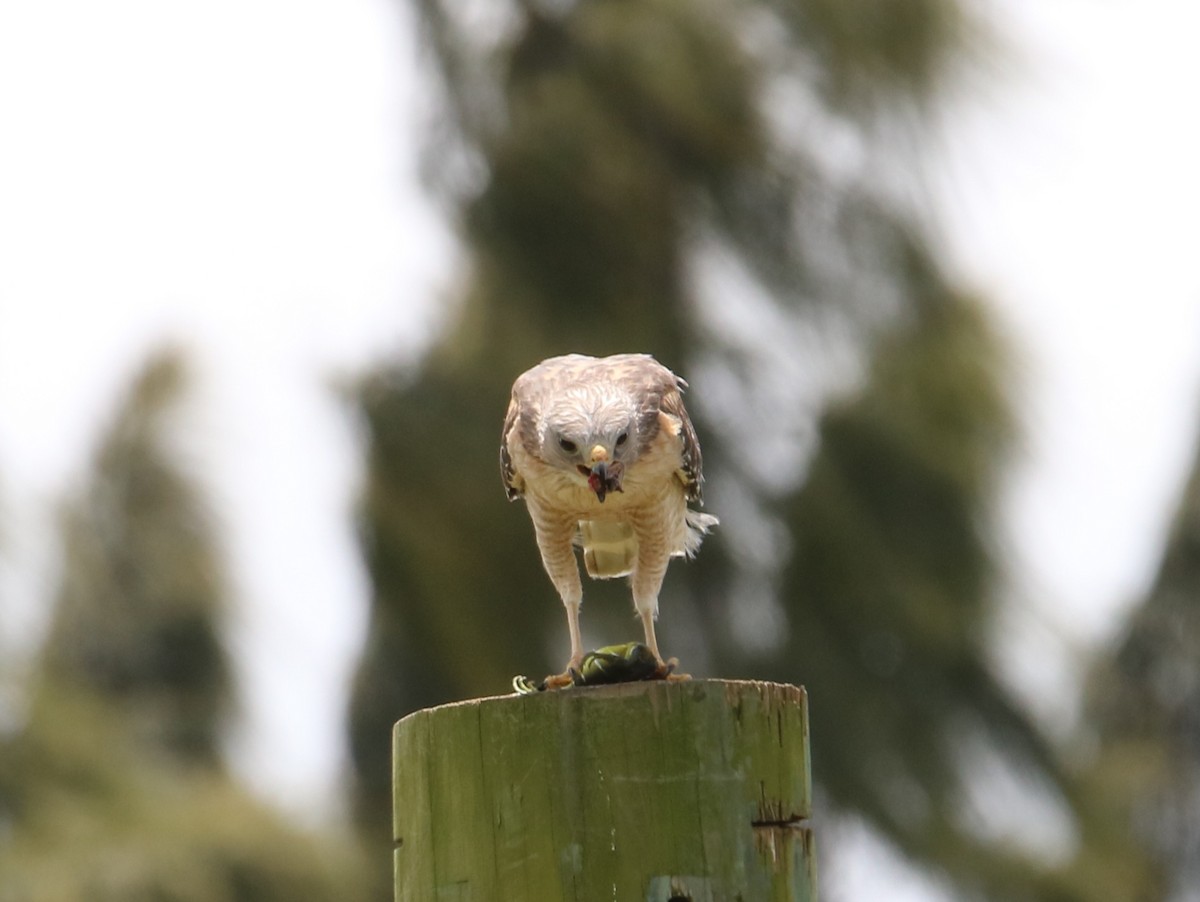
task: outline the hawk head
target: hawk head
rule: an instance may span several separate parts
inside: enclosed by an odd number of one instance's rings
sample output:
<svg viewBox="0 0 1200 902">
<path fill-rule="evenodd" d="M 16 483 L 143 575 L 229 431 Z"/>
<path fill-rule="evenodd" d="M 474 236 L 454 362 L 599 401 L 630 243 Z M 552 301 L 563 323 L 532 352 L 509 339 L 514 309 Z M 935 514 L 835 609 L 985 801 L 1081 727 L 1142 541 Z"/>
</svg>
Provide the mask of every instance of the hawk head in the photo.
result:
<svg viewBox="0 0 1200 902">
<path fill-rule="evenodd" d="M 641 447 L 638 411 L 633 400 L 627 393 L 606 385 L 596 385 L 564 392 L 543 414 L 540 431 L 541 457 L 547 463 L 578 475 L 602 504 L 608 492 L 621 492 L 624 470 L 635 461 Z"/>
</svg>

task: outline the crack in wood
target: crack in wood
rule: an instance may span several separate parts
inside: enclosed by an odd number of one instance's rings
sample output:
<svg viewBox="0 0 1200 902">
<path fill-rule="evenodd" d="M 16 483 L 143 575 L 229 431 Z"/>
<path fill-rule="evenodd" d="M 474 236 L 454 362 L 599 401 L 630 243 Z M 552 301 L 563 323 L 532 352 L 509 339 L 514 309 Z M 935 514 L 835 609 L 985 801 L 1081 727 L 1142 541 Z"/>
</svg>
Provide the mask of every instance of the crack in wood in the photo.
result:
<svg viewBox="0 0 1200 902">
<path fill-rule="evenodd" d="M 751 820 L 751 825 L 752 829 L 791 828 L 798 828 L 806 826 L 810 818 L 798 815 L 784 819 Z"/>
</svg>

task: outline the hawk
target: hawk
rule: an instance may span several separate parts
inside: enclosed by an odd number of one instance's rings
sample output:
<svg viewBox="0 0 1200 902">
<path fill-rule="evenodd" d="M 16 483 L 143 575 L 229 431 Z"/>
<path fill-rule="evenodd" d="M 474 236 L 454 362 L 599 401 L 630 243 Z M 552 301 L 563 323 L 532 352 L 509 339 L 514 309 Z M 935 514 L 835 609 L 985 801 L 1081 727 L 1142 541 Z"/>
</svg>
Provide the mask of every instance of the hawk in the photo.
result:
<svg viewBox="0 0 1200 902">
<path fill-rule="evenodd" d="M 583 589 L 573 547 L 581 546 L 587 572 L 591 578 L 630 577 L 633 602 L 661 675 L 670 672 L 658 649 L 655 633 L 659 594 L 671 557 L 693 555 L 718 518 L 689 508 L 689 502 L 701 504 L 701 449 L 681 396 L 687 383 L 647 354 L 626 354 L 600 358 L 574 354 L 545 360 L 516 379 L 504 424 L 500 454 L 502 477 L 509 499 L 525 498 L 544 567 L 566 609 L 572 654 L 564 674 L 548 679 L 548 685 L 566 685 L 584 657 L 578 622 Z"/>
</svg>

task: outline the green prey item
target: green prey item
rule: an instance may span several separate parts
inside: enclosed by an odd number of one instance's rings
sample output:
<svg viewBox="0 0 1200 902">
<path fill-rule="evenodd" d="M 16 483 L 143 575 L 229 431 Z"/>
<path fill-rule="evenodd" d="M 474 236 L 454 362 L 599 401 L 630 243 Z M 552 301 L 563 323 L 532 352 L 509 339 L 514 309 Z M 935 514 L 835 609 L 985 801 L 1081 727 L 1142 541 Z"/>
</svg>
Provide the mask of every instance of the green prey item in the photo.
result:
<svg viewBox="0 0 1200 902">
<path fill-rule="evenodd" d="M 573 686 L 593 686 L 665 678 L 673 671 L 675 664 L 672 660 L 663 671 L 650 648 L 639 642 L 630 642 L 622 644 L 602 647 L 585 655 L 578 670 L 572 668 L 570 673 Z M 547 689 L 546 680 L 536 683 L 524 676 L 519 675 L 513 678 L 513 688 L 519 694 L 533 694 Z"/>
</svg>

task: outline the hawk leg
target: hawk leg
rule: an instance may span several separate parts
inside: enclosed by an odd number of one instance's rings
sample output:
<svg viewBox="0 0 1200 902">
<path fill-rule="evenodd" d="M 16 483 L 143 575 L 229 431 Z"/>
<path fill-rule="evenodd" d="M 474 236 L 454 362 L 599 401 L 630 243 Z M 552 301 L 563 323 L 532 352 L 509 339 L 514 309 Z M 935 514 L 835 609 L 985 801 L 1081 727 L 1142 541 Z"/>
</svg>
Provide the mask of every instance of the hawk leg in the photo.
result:
<svg viewBox="0 0 1200 902">
<path fill-rule="evenodd" d="M 553 688 L 572 684 L 572 671 L 578 671 L 584 658 L 579 621 L 582 598 L 582 585 L 573 543 L 577 525 L 575 520 L 552 520 L 541 517 L 541 510 L 535 513 L 531 504 L 537 542 L 545 570 L 560 596 L 566 610 L 571 648 L 570 658 L 563 673 L 549 677 L 546 681 L 547 686 Z"/>
<path fill-rule="evenodd" d="M 634 605 L 643 626 L 645 642 L 658 662 L 660 670 L 665 670 L 666 665 L 658 647 L 655 630 L 655 622 L 658 611 L 658 596 L 662 586 L 670 558 L 670 550 L 665 544 L 661 526 L 635 520 L 633 524 L 637 540 L 637 560 L 630 579 Z"/>
<path fill-rule="evenodd" d="M 566 670 L 578 669 L 582 662 L 584 655 L 582 644 L 579 622 L 581 603 L 577 601 L 573 603 L 566 602 L 565 607 L 567 616 L 571 650 L 570 658 Z"/>
<path fill-rule="evenodd" d="M 657 645 L 655 630 L 655 617 L 657 605 L 655 604 L 653 608 L 643 610 L 639 608 L 638 612 L 643 626 L 646 646 L 650 649 L 661 666 L 663 662 L 662 657 Z"/>
</svg>

